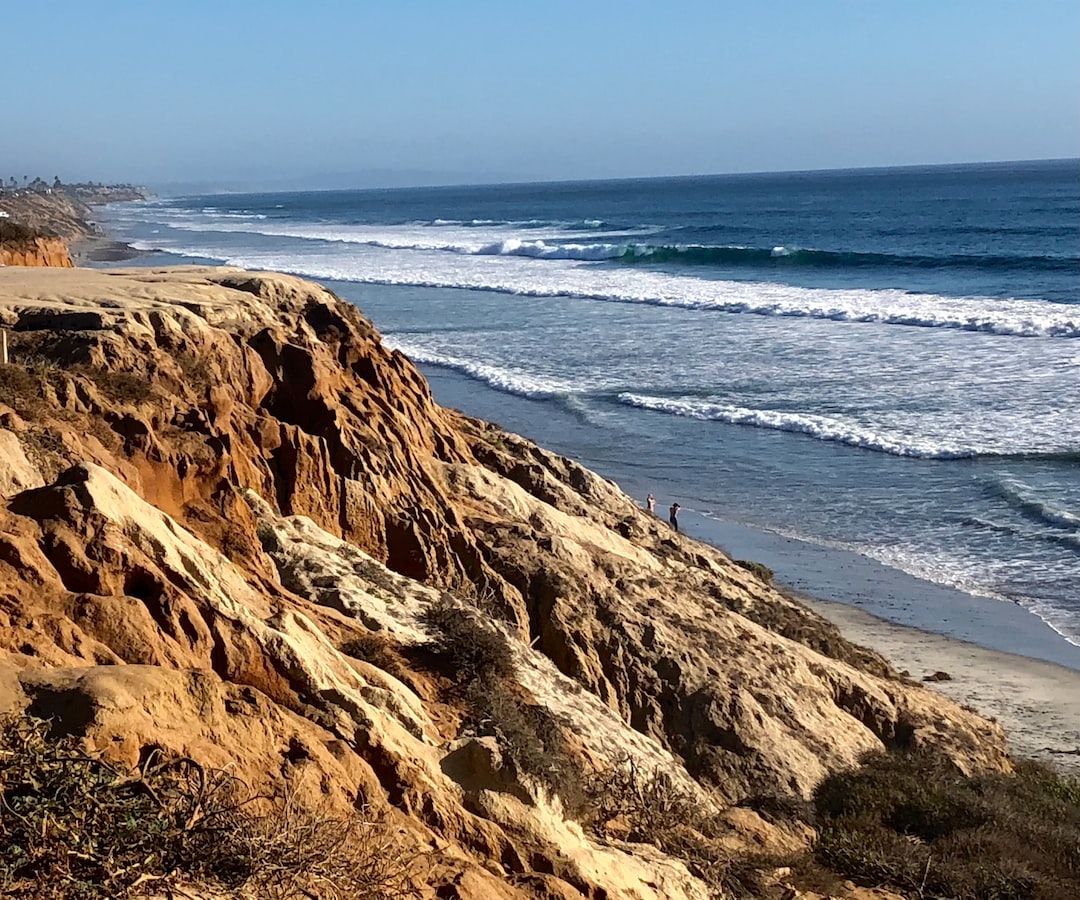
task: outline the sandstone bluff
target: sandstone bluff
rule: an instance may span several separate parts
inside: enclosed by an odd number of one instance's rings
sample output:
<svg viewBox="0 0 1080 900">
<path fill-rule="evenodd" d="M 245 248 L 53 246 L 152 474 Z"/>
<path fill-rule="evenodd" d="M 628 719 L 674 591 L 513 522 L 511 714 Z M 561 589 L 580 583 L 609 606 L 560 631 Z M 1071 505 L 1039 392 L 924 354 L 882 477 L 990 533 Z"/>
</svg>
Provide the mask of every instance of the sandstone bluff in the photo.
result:
<svg viewBox="0 0 1080 900">
<path fill-rule="evenodd" d="M 418 896 L 477 898 L 706 898 L 717 894 L 687 860 L 633 838 L 619 817 L 584 830 L 558 793 L 511 762 L 499 729 L 478 728 L 437 657 L 433 610 L 468 609 L 506 648 L 508 692 L 560 729 L 576 769 L 657 772 L 726 829 L 716 839 L 734 855 L 806 845 L 810 829 L 773 823 L 747 800 L 764 797 L 806 798 L 825 775 L 853 765 L 867 749 L 935 747 L 966 774 L 1010 769 L 1001 728 L 896 675 L 882 660 L 718 551 L 676 534 L 602 478 L 527 441 L 434 403 L 425 381 L 402 353 L 387 350 L 361 312 L 316 285 L 285 276 L 193 267 L 115 271 L 0 269 L 0 321 L 11 337 L 12 361 L 0 373 L 0 713 L 32 713 L 121 765 L 137 765 L 150 748 L 229 768 L 257 791 L 345 808 L 361 804 L 379 814 L 399 853 L 418 859 L 410 887 Z M 847 885 L 844 896 L 887 896 Z"/>
</svg>

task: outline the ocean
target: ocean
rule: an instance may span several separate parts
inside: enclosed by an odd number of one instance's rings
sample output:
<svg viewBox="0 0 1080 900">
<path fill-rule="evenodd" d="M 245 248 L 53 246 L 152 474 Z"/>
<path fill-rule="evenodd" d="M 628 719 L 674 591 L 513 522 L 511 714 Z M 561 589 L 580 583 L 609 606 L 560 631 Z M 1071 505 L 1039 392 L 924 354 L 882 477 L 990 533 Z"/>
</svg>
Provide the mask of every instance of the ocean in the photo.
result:
<svg viewBox="0 0 1080 900">
<path fill-rule="evenodd" d="M 1075 160 L 885 169 L 513 185 L 173 197 L 104 208 L 100 221 L 115 237 L 153 254 L 140 262 L 211 261 L 311 276 L 361 307 L 386 338 L 422 366 L 440 402 L 495 421 L 585 463 L 640 498 L 654 492 L 660 513 L 677 500 L 686 531 L 769 563 L 787 584 L 909 625 L 1080 667 L 1080 163 Z"/>
</svg>

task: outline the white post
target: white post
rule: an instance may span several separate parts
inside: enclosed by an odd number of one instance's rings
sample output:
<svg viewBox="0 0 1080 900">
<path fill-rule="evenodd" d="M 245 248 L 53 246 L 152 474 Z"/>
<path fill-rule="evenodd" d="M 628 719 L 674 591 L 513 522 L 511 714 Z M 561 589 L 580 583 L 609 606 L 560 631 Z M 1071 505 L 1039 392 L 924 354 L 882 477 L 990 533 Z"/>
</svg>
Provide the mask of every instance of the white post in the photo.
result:
<svg viewBox="0 0 1080 900">
<path fill-rule="evenodd" d="M 0 329 L 0 361 L 3 365 L 7 365 L 9 361 L 8 354 L 8 336 L 7 329 Z"/>
</svg>

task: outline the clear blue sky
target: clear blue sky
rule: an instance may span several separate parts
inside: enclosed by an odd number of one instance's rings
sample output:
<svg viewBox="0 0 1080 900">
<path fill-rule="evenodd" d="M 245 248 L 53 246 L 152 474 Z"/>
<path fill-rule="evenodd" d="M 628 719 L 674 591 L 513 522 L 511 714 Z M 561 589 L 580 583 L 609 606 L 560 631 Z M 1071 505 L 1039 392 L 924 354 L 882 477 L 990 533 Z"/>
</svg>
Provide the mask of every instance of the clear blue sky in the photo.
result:
<svg viewBox="0 0 1080 900">
<path fill-rule="evenodd" d="M 525 180 L 802 169 L 1078 156 L 1080 152 L 1080 4 L 1075 0 L 805 0 L 562 2 L 274 0 L 185 0 L 181 2 L 56 0 L 49 4 L 7 3 L 0 19 L 0 58 L 6 71 L 0 111 L 0 167 L 4 174 L 99 180 L 245 182 L 293 184 Z"/>
</svg>

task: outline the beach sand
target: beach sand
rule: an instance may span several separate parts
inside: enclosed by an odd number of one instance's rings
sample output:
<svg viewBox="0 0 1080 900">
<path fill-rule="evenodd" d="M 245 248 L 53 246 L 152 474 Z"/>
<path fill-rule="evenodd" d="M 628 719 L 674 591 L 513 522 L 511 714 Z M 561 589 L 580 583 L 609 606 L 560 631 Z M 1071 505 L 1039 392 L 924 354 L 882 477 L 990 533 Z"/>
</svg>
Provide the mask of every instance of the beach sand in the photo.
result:
<svg viewBox="0 0 1080 900">
<path fill-rule="evenodd" d="M 112 265 L 137 258 L 157 259 L 156 255 L 135 249 L 125 243 L 116 241 L 106 236 L 91 236 L 80 240 L 71 242 L 69 248 L 72 261 L 76 266 L 83 267 L 96 263 Z"/>
<path fill-rule="evenodd" d="M 798 595 L 797 599 L 837 625 L 847 638 L 882 653 L 898 670 L 907 671 L 915 681 L 940 671 L 948 674 L 952 679 L 928 683 L 930 687 L 997 720 L 1005 729 L 1013 754 L 1047 761 L 1080 776 L 1080 671 L 1038 660 L 994 650 L 906 626 L 892 624 L 851 606 Z"/>
</svg>

